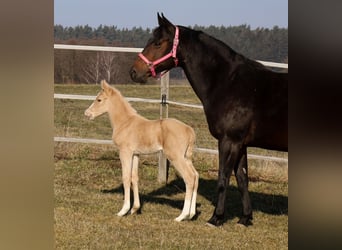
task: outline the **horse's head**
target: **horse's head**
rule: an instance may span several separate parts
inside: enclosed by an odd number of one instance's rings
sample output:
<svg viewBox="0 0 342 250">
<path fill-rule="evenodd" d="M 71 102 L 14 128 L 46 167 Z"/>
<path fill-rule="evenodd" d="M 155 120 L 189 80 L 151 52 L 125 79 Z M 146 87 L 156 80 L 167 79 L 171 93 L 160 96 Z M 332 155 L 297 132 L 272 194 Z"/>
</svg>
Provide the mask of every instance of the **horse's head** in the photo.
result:
<svg viewBox="0 0 342 250">
<path fill-rule="evenodd" d="M 91 120 L 95 119 L 98 116 L 104 113 L 108 112 L 108 108 L 110 104 L 109 102 L 109 98 L 112 94 L 113 90 L 108 83 L 104 80 L 102 80 L 101 83 L 101 87 L 102 89 L 98 94 L 96 98 L 92 104 L 87 108 L 84 114 Z"/>
<path fill-rule="evenodd" d="M 163 13 L 161 17 L 158 12 L 158 21 L 159 25 L 153 32 L 153 37 L 149 40 L 147 44 L 134 63 L 130 71 L 130 75 L 133 81 L 138 82 L 146 82 L 149 76 L 156 77 L 160 73 L 164 71 L 169 70 L 174 67 L 177 66 L 178 60 L 176 56 L 178 44 L 178 27 L 173 25 L 170 21 L 165 18 Z"/>
</svg>

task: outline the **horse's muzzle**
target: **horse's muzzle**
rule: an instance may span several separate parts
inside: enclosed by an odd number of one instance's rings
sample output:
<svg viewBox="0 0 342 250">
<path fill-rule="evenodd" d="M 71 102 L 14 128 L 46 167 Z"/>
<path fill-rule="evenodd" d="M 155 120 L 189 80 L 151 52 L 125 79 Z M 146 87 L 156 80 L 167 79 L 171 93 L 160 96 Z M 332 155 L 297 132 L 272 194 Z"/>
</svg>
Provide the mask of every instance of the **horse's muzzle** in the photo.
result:
<svg viewBox="0 0 342 250">
<path fill-rule="evenodd" d="M 139 74 L 134 67 L 132 67 L 129 72 L 131 79 L 135 82 L 142 83 L 146 83 L 148 76 L 145 74 Z"/>
<path fill-rule="evenodd" d="M 86 116 L 90 119 L 88 120 L 94 120 L 95 117 L 93 116 L 91 112 L 90 113 L 88 109 L 87 109 L 84 114 Z"/>
</svg>

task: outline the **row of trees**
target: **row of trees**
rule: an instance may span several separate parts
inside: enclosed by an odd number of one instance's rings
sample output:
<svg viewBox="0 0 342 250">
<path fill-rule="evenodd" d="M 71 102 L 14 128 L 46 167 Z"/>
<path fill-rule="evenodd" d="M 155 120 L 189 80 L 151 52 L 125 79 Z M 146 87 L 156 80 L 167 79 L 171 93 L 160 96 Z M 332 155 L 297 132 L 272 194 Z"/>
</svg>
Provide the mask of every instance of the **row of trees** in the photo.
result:
<svg viewBox="0 0 342 250">
<path fill-rule="evenodd" d="M 123 83 L 131 83 L 128 73 L 129 69 L 137 55 L 133 53 L 98 52 L 65 50 L 55 50 L 55 83 L 98 83 L 101 79 L 105 79 L 112 84 Z M 199 26 L 190 27 L 192 28 L 203 31 L 226 43 L 236 51 L 252 59 L 280 62 L 288 62 L 288 29 L 280 28 L 276 26 L 271 29 L 259 28 L 253 30 L 247 25 L 222 27 L 212 26 L 207 27 Z M 89 26 L 64 27 L 60 25 L 55 25 L 54 29 L 55 43 L 62 44 L 94 45 L 101 46 L 143 47 L 152 34 L 152 30 L 140 28 L 124 29 L 119 29 L 115 26 L 105 26 L 101 25 L 97 28 L 93 28 Z M 180 78 L 184 77 L 182 70 L 178 68 L 171 71 L 171 77 Z"/>
</svg>

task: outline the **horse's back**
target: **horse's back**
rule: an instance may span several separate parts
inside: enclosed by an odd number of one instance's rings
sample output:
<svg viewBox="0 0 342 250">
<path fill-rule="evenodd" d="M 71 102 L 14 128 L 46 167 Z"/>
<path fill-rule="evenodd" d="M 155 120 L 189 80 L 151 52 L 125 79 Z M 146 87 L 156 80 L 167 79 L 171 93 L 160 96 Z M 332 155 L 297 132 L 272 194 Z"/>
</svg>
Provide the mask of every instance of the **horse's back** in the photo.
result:
<svg viewBox="0 0 342 250">
<path fill-rule="evenodd" d="M 193 138 L 195 138 L 195 133 L 193 129 L 193 128 L 179 120 L 171 118 L 161 119 L 161 126 L 164 133 L 167 133 L 171 135 L 179 137 L 180 135 Z"/>
<path fill-rule="evenodd" d="M 125 147 L 129 148 L 133 150 L 137 153 L 151 153 L 162 149 L 162 132 L 159 120 L 150 120 L 137 114 L 129 119 L 119 128 L 113 130 L 113 141 L 120 147 Z"/>
<path fill-rule="evenodd" d="M 180 155 L 190 158 L 192 154 L 192 149 L 193 149 L 196 137 L 193 128 L 186 124 L 178 120 L 172 118 L 169 118 L 161 120 L 161 127 L 163 138 L 164 152 L 171 157 L 177 157 Z"/>
</svg>

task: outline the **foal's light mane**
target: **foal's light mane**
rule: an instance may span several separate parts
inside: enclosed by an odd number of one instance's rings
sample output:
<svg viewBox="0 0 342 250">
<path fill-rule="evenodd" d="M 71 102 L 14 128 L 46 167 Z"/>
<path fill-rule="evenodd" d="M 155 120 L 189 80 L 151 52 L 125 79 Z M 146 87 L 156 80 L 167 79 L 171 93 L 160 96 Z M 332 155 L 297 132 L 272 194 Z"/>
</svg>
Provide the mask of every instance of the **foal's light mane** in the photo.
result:
<svg viewBox="0 0 342 250">
<path fill-rule="evenodd" d="M 110 87 L 108 96 L 110 104 L 108 108 L 108 114 L 109 114 L 112 125 L 114 128 L 114 125 L 117 129 L 123 121 L 124 122 L 128 119 L 133 116 L 137 116 L 138 114 L 137 112 L 131 105 L 122 95 L 120 91 L 111 87 Z"/>
<path fill-rule="evenodd" d="M 137 112 L 131 105 L 123 96 L 120 91 L 111 87 L 110 87 L 114 94 L 115 96 L 116 94 L 115 98 L 111 98 L 111 102 L 117 104 L 117 103 L 119 99 L 122 104 L 122 108 L 125 109 L 123 110 L 128 112 L 125 114 L 137 114 Z"/>
</svg>

